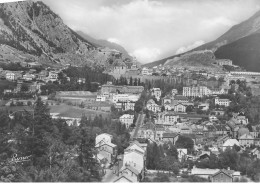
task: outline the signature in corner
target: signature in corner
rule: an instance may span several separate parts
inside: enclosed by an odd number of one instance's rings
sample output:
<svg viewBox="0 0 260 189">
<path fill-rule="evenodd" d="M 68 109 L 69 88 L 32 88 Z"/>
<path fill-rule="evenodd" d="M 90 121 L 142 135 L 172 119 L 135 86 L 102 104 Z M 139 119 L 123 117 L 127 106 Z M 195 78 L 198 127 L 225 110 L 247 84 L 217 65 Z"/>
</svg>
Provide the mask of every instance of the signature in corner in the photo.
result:
<svg viewBox="0 0 260 189">
<path fill-rule="evenodd" d="M 15 162 L 16 163 L 21 162 L 30 161 L 30 159 L 32 155 L 19 157 L 18 156 L 17 154 L 13 154 L 12 159 L 11 157 L 11 162 Z"/>
</svg>

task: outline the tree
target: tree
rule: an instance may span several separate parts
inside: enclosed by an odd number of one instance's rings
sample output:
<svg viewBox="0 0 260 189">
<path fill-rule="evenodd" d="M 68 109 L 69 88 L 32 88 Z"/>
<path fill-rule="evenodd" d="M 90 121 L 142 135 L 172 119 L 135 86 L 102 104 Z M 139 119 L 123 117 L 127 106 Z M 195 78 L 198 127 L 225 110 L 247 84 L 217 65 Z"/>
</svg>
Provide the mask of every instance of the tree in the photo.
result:
<svg viewBox="0 0 260 189">
<path fill-rule="evenodd" d="M 190 105 L 186 107 L 186 112 L 188 113 L 193 112 L 193 108 L 194 109 L 192 105 Z"/>
<path fill-rule="evenodd" d="M 11 128 L 10 127 L 10 120 L 7 113 L 8 112 L 0 111 L 0 159 L 2 160 L 6 160 L 12 154 L 11 147 L 11 143 L 7 142 L 11 139 L 11 135 L 7 133 L 9 133 Z"/>
<path fill-rule="evenodd" d="M 220 162 L 220 166 L 221 168 L 225 168 L 225 169 L 229 168 L 233 170 L 237 170 L 238 163 L 239 157 L 239 156 L 236 150 L 228 148 L 224 151 L 224 152 L 219 155 Z"/>
<path fill-rule="evenodd" d="M 28 101 L 27 104 L 27 106 L 32 106 L 32 102 L 30 101 Z"/>
<path fill-rule="evenodd" d="M 130 77 L 129 85 L 132 86 L 133 86 L 133 79 L 134 78 Z"/>
<path fill-rule="evenodd" d="M 27 92 L 29 89 L 28 85 L 27 85 L 23 83 L 21 86 L 21 92 Z"/>
<path fill-rule="evenodd" d="M 164 112 L 165 111 L 165 107 L 163 105 L 161 108 L 161 112 Z"/>
<path fill-rule="evenodd" d="M 175 144 L 177 148 L 184 148 L 188 150 L 188 153 L 192 153 L 190 152 L 192 151 L 194 146 L 194 142 L 191 138 L 186 136 L 180 135 L 178 138 L 178 139 Z"/>
<path fill-rule="evenodd" d="M 92 182 L 96 182 L 100 180 L 98 163 L 97 162 L 95 158 L 94 148 L 95 144 L 95 135 L 94 137 L 91 128 L 87 127 L 82 127 L 82 125 L 80 129 L 81 135 L 81 137 L 79 147 L 79 155 L 77 159 L 79 163 L 80 167 L 82 167 L 83 171 L 83 181 Z"/>
</svg>

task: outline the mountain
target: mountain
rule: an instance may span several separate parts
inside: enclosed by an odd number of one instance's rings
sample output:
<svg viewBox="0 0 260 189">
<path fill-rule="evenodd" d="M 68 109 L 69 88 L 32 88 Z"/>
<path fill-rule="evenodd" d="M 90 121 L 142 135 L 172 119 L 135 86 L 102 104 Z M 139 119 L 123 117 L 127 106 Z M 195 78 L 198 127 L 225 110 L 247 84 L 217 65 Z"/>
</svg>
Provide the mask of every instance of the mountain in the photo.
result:
<svg viewBox="0 0 260 189">
<path fill-rule="evenodd" d="M 232 27 L 225 33 L 215 40 L 198 47 L 186 53 L 194 51 L 207 50 L 214 50 L 216 58 L 224 58 L 231 59 L 235 65 L 238 65 L 250 70 L 257 67 L 256 57 L 258 56 L 253 53 L 257 53 L 257 44 L 252 43 L 252 39 L 258 40 L 256 39 L 260 31 L 260 10 L 253 15 L 253 16 L 246 20 Z M 149 66 L 147 67 L 163 64 L 169 59 L 171 59 L 175 57 L 179 57 L 181 55 L 175 55 L 173 56 L 144 65 L 142 66 Z M 246 55 L 241 59 L 243 62 L 236 58 L 241 56 L 241 54 Z M 224 50 L 232 51 L 232 53 L 230 52 Z M 248 48 L 246 50 L 245 46 Z"/>
<path fill-rule="evenodd" d="M 237 65 L 249 71 L 255 71 L 260 72 L 260 33 L 256 33 L 240 39 L 226 45 L 220 47 L 216 50 L 215 55 L 217 58 L 222 59 L 231 59 L 235 65 Z"/>
<path fill-rule="evenodd" d="M 260 33 L 260 10 L 253 15 L 253 16 L 246 20 L 241 23 L 234 26 L 221 36 L 215 40 L 209 43 L 207 43 L 201 46 L 194 49 L 195 50 L 213 49 L 215 50 L 220 47 L 224 45 L 228 44 L 245 37 L 253 34 Z"/>
<path fill-rule="evenodd" d="M 222 69 L 223 68 L 215 64 L 216 60 L 213 52 L 208 50 L 203 50 L 205 51 L 196 51 L 184 54 L 178 57 L 174 57 L 173 59 L 169 59 L 165 62 L 164 66 L 169 66 L 175 68 L 188 68 L 192 70 L 200 70 L 217 71 L 221 71 Z"/>
<path fill-rule="evenodd" d="M 20 2 L 4 3 L 0 4 L 0 62 L 10 62 L 37 61 L 44 64 L 62 65 L 66 64 L 79 65 L 87 64 L 93 66 L 105 66 L 112 53 L 104 53 L 97 49 L 96 45 L 93 44 L 85 39 L 65 25 L 60 17 L 56 14 L 46 5 L 40 1 L 18 1 Z M 8 51 L 13 53 L 14 57 L 10 58 L 8 55 Z"/>
<path fill-rule="evenodd" d="M 106 40 L 100 39 L 96 39 L 81 31 L 75 31 L 86 40 L 90 42 L 96 46 L 99 47 L 107 47 L 111 49 L 114 49 L 121 52 L 125 57 L 130 58 L 131 58 L 131 57 L 125 49 L 125 48 L 120 45 L 116 43 L 110 42 Z"/>
</svg>

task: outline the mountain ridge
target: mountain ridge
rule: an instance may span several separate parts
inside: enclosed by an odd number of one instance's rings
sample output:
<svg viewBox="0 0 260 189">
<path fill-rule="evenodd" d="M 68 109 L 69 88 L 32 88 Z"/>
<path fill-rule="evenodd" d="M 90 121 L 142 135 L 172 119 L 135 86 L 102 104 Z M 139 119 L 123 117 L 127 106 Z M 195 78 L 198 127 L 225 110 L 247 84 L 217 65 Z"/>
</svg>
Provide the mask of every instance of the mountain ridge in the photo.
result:
<svg viewBox="0 0 260 189">
<path fill-rule="evenodd" d="M 116 43 L 111 42 L 103 39 L 96 39 L 85 33 L 81 31 L 75 31 L 86 40 L 93 44 L 94 45 L 98 47 L 106 47 L 120 51 L 126 58 L 130 58 L 131 57 L 127 51 L 124 47 Z"/>
<path fill-rule="evenodd" d="M 202 45 L 182 54 L 179 54 L 175 55 L 159 60 L 149 63 L 143 65 L 143 67 L 149 67 L 156 66 L 160 64 L 165 64 L 166 60 L 172 59 L 176 57 L 179 57 L 184 54 L 194 51 L 207 50 L 211 50 L 215 52 L 220 48 L 223 46 L 227 45 L 245 37 L 260 33 L 260 11 L 257 11 L 255 14 L 242 22 L 233 26 L 226 32 L 219 37 L 217 39 L 210 42 Z M 228 58 L 229 56 L 220 55 L 220 52 L 217 57 Z M 233 63 L 237 65 L 237 60 L 233 58 Z M 242 65 L 242 67 L 247 67 L 246 65 Z M 238 63 L 239 66 L 242 63 Z M 223 49 L 221 52 L 223 53 Z"/>
<path fill-rule="evenodd" d="M 85 39 L 66 25 L 59 16 L 55 13 L 46 5 L 40 1 L 18 1 L 20 2 L 2 3 L 0 5 L 0 40 L 2 51 L 6 51 L 7 48 L 4 48 L 3 45 L 6 45 L 17 50 L 17 54 L 27 54 L 32 55 L 29 61 L 38 61 L 43 64 L 50 63 L 60 65 L 65 65 L 69 64 L 74 65 L 104 66 L 108 64 L 108 59 L 112 56 L 110 52 L 104 53 L 99 51 L 95 45 Z M 1 62 L 13 61 L 8 59 L 5 52 L 0 57 Z M 27 59 L 17 57 L 17 62 L 22 62 Z"/>
</svg>

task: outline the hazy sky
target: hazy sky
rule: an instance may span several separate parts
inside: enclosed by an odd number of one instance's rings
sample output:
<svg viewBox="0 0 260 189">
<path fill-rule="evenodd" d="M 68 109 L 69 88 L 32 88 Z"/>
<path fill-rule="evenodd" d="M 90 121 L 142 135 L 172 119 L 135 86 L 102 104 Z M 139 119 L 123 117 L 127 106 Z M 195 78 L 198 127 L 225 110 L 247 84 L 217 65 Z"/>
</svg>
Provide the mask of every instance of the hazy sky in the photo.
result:
<svg viewBox="0 0 260 189">
<path fill-rule="evenodd" d="M 51 7 L 51 9 L 59 15 L 68 26 L 75 30 L 80 30 L 95 38 L 104 39 L 118 43 L 124 47 L 131 54 L 137 57 L 138 60 L 144 63 L 160 59 L 174 54 L 183 52 L 210 41 L 218 37 L 226 31 L 232 26 L 248 18 L 260 9 L 260 0 L 41 0 Z"/>
</svg>

